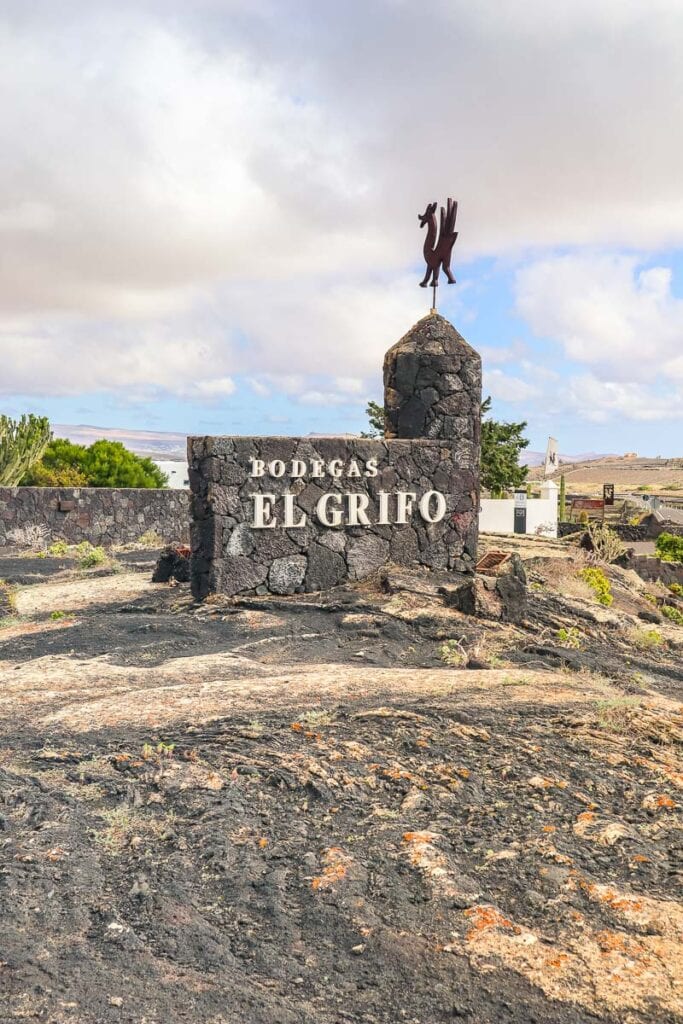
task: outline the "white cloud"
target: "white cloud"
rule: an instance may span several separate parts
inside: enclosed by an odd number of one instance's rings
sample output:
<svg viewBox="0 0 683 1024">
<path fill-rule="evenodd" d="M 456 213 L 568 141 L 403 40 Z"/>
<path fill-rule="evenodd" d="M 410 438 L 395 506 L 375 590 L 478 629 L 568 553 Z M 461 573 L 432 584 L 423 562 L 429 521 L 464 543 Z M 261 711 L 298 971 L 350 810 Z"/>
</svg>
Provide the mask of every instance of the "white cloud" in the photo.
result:
<svg viewBox="0 0 683 1024">
<path fill-rule="evenodd" d="M 562 404 L 586 420 L 599 423 L 614 418 L 641 421 L 655 421 L 681 418 L 683 407 L 683 388 L 677 393 L 669 391 L 663 394 L 636 383 L 627 383 L 611 381 L 602 381 L 589 373 L 569 379 L 568 384 L 568 393 Z"/>
<path fill-rule="evenodd" d="M 495 399 L 513 402 L 527 401 L 538 396 L 540 392 L 536 386 L 528 381 L 505 373 L 497 368 L 484 372 L 483 389 L 485 394 L 489 394 Z"/>
<path fill-rule="evenodd" d="M 456 263 L 478 254 L 516 254 L 532 246 L 595 244 L 654 246 L 683 243 L 683 147 L 675 126 L 683 113 L 683 9 L 677 0 L 560 0 L 503 1 L 435 0 L 426 24 L 423 9 L 404 0 L 350 0 L 342 5 L 229 0 L 76 0 L 68 5 L 6 0 L 0 24 L 0 121 L 5 157 L 0 167 L 0 336 L 3 392 L 64 395 L 107 388 L 127 394 L 158 389 L 178 394 L 226 395 L 235 375 L 248 374 L 255 392 L 296 378 L 295 394 L 336 392 L 360 397 L 377 376 L 383 353 L 426 308 L 410 266 L 419 263 L 418 211 L 428 200 L 454 194 L 462 201 Z M 652 350 L 681 379 L 679 307 L 662 268 L 635 276 L 635 265 L 615 259 L 604 264 L 537 263 L 519 281 L 521 309 L 534 325 L 562 342 L 569 354 L 628 383 L 623 369 L 640 342 L 646 349 L 644 372 L 652 371 Z M 523 380 L 501 374 L 491 383 L 515 401 L 532 396 Z M 556 272 L 572 276 L 573 295 L 555 279 Z"/>
<path fill-rule="evenodd" d="M 578 254 L 541 260 L 518 271 L 516 278 L 516 307 L 537 335 L 559 342 L 570 359 L 598 368 L 608 379 L 628 383 L 655 379 L 661 375 L 683 381 L 680 353 L 683 342 L 683 302 L 671 293 L 671 269 L 661 266 L 640 269 L 641 262 L 634 256 L 608 254 L 594 255 Z"/>
</svg>

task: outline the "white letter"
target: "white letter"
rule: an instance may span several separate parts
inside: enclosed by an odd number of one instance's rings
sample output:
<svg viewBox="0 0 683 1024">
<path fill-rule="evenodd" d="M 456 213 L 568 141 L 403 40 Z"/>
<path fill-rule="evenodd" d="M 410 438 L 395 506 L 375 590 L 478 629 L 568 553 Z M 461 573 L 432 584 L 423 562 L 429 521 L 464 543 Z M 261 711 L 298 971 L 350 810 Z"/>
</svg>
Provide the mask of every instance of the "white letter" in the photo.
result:
<svg viewBox="0 0 683 1024">
<path fill-rule="evenodd" d="M 268 470 L 270 475 L 274 477 L 278 478 L 283 476 L 285 471 L 285 463 L 281 460 L 272 460 L 268 465 Z"/>
<path fill-rule="evenodd" d="M 389 515 L 388 511 L 389 499 L 390 496 L 388 492 L 383 492 L 379 492 L 379 512 L 378 525 L 389 525 L 390 523 Z"/>
<path fill-rule="evenodd" d="M 329 462 L 327 469 L 331 476 L 337 478 L 341 477 L 342 473 L 342 460 L 338 459 L 334 459 Z"/>
<path fill-rule="evenodd" d="M 369 498 L 366 494 L 360 493 L 349 493 L 344 495 L 348 504 L 348 525 L 353 526 L 360 525 L 369 526 L 370 522 L 365 511 L 369 503 Z"/>
<path fill-rule="evenodd" d="M 263 477 L 265 470 L 265 462 L 262 460 L 254 458 L 250 458 L 249 460 L 252 464 L 250 476 L 253 477 Z"/>
<path fill-rule="evenodd" d="M 303 477 L 306 473 L 307 467 L 305 462 L 301 460 L 293 459 L 291 466 L 291 476 L 295 478 L 299 478 Z"/>
<path fill-rule="evenodd" d="M 301 517 L 297 523 L 295 520 L 295 508 L 294 503 L 295 495 L 290 493 L 285 493 L 283 497 L 284 499 L 284 528 L 300 528 L 306 525 L 307 518 L 305 513 L 301 512 Z"/>
<path fill-rule="evenodd" d="M 333 499 L 340 502 L 342 497 L 336 493 L 325 493 L 318 501 L 316 507 L 316 513 L 319 519 L 325 526 L 330 527 L 337 526 L 341 523 L 342 514 L 340 508 L 334 508 L 328 515 L 328 508 L 329 502 Z"/>
<path fill-rule="evenodd" d="M 429 491 L 424 494 L 419 502 L 419 510 L 423 519 L 430 523 L 436 523 L 443 519 L 446 512 L 446 499 L 442 493 L 435 491 Z M 430 502 L 432 498 L 436 499 L 436 509 L 433 517 L 430 513 Z"/>
<path fill-rule="evenodd" d="M 406 524 L 410 513 L 411 515 L 413 503 L 416 499 L 417 495 L 413 492 L 403 492 L 399 491 L 397 494 L 397 517 L 396 522 L 399 524 Z"/>
<path fill-rule="evenodd" d="M 272 506 L 276 500 L 276 496 L 268 493 L 260 494 L 252 494 L 252 499 L 254 503 L 254 510 L 252 527 L 257 529 L 268 528 L 274 528 L 278 522 L 275 518 L 271 519 L 272 511 Z"/>
<path fill-rule="evenodd" d="M 314 478 L 321 478 L 324 476 L 323 461 L 317 459 L 311 461 L 311 476 Z"/>
<path fill-rule="evenodd" d="M 377 463 L 377 459 L 373 458 L 366 461 L 365 466 L 366 466 L 365 473 L 365 477 L 376 477 L 378 472 Z"/>
<path fill-rule="evenodd" d="M 361 476 L 361 472 L 356 460 L 351 460 L 347 474 L 348 477 L 353 477 L 357 478 Z"/>
</svg>

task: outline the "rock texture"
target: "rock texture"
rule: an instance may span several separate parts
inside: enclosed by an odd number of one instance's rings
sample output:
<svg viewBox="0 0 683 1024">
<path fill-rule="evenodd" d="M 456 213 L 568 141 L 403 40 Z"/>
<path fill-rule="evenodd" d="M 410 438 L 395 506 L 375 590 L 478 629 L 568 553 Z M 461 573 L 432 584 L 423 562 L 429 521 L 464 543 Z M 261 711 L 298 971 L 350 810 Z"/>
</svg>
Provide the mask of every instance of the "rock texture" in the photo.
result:
<svg viewBox="0 0 683 1024">
<path fill-rule="evenodd" d="M 69 543 L 79 543 L 85 540 L 97 545 L 106 545 L 135 542 L 144 533 L 154 531 L 167 541 L 185 541 L 189 540 L 190 492 L 178 489 L 112 488 L 62 488 L 19 487 L 0 489 L 0 545 L 24 545 L 26 527 L 44 527 L 46 541 L 64 540 Z"/>
<path fill-rule="evenodd" d="M 385 438 L 442 438 L 458 442 L 460 453 L 469 448 L 471 460 L 477 458 L 480 440 L 481 358 L 446 319 L 438 314 L 430 314 L 413 326 L 409 332 L 386 353 L 384 363 Z"/>
<path fill-rule="evenodd" d="M 200 437 L 188 439 L 192 509 L 192 590 L 199 600 L 211 593 L 235 594 L 248 592 L 286 594 L 327 590 L 347 580 L 362 579 L 390 561 L 403 565 L 416 563 L 432 568 L 471 572 L 476 558 L 478 493 L 478 451 L 471 428 L 457 440 L 381 440 L 326 438 Z M 445 495 L 446 513 L 441 521 L 429 524 L 414 510 L 405 524 L 378 525 L 379 492 L 390 493 L 393 501 L 398 491 L 415 493 L 418 499 L 431 490 Z M 346 468 L 354 461 L 361 467 L 376 459 L 377 475 L 312 477 L 310 472 L 295 480 L 290 475 L 251 477 L 251 458 L 267 463 L 280 459 L 288 468 L 295 459 L 310 467 L 316 460 L 326 468 L 335 461 Z M 325 527 L 314 512 L 322 494 L 340 495 L 360 493 L 368 496 L 370 525 L 349 525 L 345 518 L 338 527 Z M 276 528 L 253 528 L 253 494 L 273 494 L 278 522 Z M 292 493 L 294 522 L 307 515 L 304 527 L 288 528 L 284 525 L 282 495 Z"/>
</svg>

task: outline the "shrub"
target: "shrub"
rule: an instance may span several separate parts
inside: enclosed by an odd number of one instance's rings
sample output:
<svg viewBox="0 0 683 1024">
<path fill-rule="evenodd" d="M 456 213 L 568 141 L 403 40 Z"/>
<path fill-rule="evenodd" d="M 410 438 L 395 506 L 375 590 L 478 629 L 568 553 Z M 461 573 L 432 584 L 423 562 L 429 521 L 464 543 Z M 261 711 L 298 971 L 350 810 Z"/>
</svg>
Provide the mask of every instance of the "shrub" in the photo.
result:
<svg viewBox="0 0 683 1024">
<path fill-rule="evenodd" d="M 69 546 L 65 540 L 57 540 L 48 547 L 48 553 L 49 555 L 58 557 L 67 554 Z"/>
<path fill-rule="evenodd" d="M 142 488 L 161 488 L 167 486 L 168 478 L 149 458 L 138 456 L 129 450 L 120 442 L 100 440 L 87 447 L 73 443 L 66 439 L 60 438 L 50 441 L 41 458 L 21 479 L 21 484 L 39 486 L 72 486 Z"/>
<path fill-rule="evenodd" d="M 440 657 L 443 662 L 451 666 L 457 666 L 465 664 L 467 660 L 467 655 L 463 649 L 460 641 L 453 639 L 449 639 L 442 644 L 439 650 Z"/>
<path fill-rule="evenodd" d="M 564 646 L 577 649 L 581 649 L 581 637 L 577 627 L 571 627 L 567 629 L 563 627 L 557 631 L 556 635 L 559 643 Z"/>
<path fill-rule="evenodd" d="M 638 648 L 642 650 L 646 650 L 663 646 L 664 640 L 662 635 L 658 630 L 652 629 L 650 630 L 635 630 L 631 635 L 632 642 Z"/>
<path fill-rule="evenodd" d="M 66 613 L 61 610 L 56 610 L 51 612 L 49 618 L 53 621 L 57 621 L 62 619 L 66 617 Z"/>
<path fill-rule="evenodd" d="M 579 571 L 579 575 L 591 588 L 594 592 L 599 603 L 608 608 L 613 602 L 613 597 L 611 593 L 610 583 L 602 569 L 595 567 L 589 567 Z"/>
<path fill-rule="evenodd" d="M 669 585 L 669 589 L 671 593 L 677 596 L 683 596 L 683 585 L 676 582 Z"/>
<path fill-rule="evenodd" d="M 86 541 L 76 547 L 75 551 L 79 557 L 79 567 L 85 569 L 105 564 L 108 560 L 108 556 L 103 547 L 99 546 L 95 547 Z"/>
<path fill-rule="evenodd" d="M 663 605 L 661 609 L 661 613 L 672 622 L 683 627 L 683 613 L 676 607 L 668 605 Z"/>
<path fill-rule="evenodd" d="M 617 534 L 609 526 L 602 524 L 592 524 L 588 526 L 588 533 L 593 546 L 593 550 L 597 558 L 607 563 L 611 563 L 624 553 L 625 548 Z"/>
<path fill-rule="evenodd" d="M 683 562 L 683 537 L 676 536 L 668 533 L 663 533 L 656 539 L 656 552 L 663 561 L 668 561 Z"/>
</svg>

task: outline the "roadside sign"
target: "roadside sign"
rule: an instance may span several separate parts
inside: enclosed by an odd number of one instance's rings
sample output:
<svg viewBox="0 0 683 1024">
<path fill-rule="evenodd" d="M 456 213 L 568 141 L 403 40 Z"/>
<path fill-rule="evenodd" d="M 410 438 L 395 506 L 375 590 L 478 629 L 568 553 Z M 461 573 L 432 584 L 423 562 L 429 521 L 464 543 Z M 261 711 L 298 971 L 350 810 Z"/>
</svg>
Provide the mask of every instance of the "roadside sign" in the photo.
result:
<svg viewBox="0 0 683 1024">
<path fill-rule="evenodd" d="M 519 534 L 525 534 L 527 522 L 527 495 L 526 491 L 515 491 L 514 498 L 514 533 Z"/>
<path fill-rule="evenodd" d="M 603 486 L 603 500 L 605 506 L 610 505 L 614 505 L 614 497 L 615 485 L 611 483 L 605 483 Z"/>
</svg>

